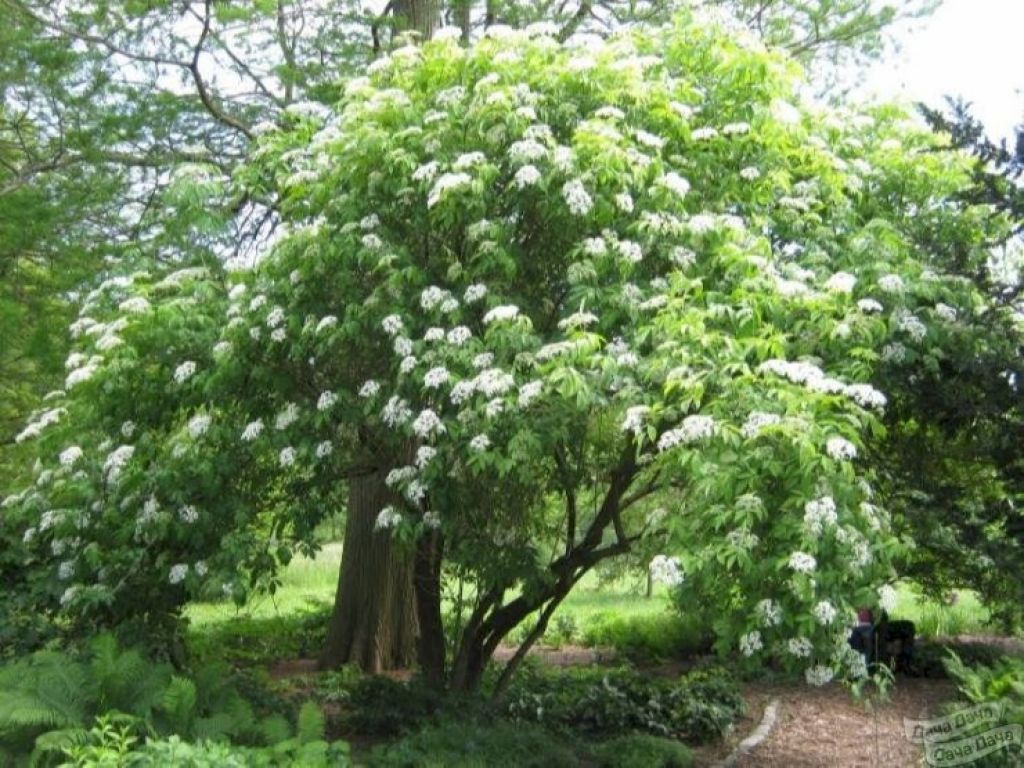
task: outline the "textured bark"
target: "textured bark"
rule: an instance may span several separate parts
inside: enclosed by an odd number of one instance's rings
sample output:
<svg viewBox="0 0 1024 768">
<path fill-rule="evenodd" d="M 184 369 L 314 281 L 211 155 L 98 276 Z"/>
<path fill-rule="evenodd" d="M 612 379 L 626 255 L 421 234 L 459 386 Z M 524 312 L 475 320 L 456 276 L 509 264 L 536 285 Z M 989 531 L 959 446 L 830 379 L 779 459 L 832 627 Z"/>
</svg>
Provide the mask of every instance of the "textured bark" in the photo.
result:
<svg viewBox="0 0 1024 768">
<path fill-rule="evenodd" d="M 396 0 L 394 7 L 394 16 L 400 20 L 400 28 L 418 33 L 421 40 L 429 40 L 439 27 L 441 18 L 441 0 Z"/>
<path fill-rule="evenodd" d="M 375 529 L 377 514 L 391 500 L 382 471 L 351 480 L 343 555 L 334 607 L 328 629 L 327 639 L 319 660 L 320 668 L 334 668 L 347 663 L 354 663 L 368 673 L 411 666 L 415 658 L 418 627 L 413 581 L 414 565 L 413 558 L 400 552 L 388 535 Z"/>
</svg>

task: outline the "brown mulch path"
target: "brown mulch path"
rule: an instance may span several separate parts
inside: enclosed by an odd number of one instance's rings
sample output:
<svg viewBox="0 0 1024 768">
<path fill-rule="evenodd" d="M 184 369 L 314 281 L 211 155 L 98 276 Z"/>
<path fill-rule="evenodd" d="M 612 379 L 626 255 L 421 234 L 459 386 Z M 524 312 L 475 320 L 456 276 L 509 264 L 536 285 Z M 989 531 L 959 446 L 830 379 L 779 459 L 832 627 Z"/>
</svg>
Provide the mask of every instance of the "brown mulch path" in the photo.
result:
<svg viewBox="0 0 1024 768">
<path fill-rule="evenodd" d="M 759 722 L 765 706 L 772 698 L 779 701 L 778 720 L 770 735 L 748 755 L 741 757 L 736 764 L 740 768 L 842 768 L 886 766 L 908 768 L 922 764 L 922 750 L 905 738 L 903 718 L 920 719 L 940 715 L 941 706 L 954 697 L 955 688 L 949 681 L 920 678 L 900 678 L 891 692 L 889 701 L 878 705 L 874 711 L 866 710 L 864 703 L 855 701 L 847 690 L 837 685 L 815 688 L 794 683 L 753 683 L 746 688 L 745 697 L 748 703 L 748 714 L 729 741 L 734 744 L 746 736 Z M 700 766 L 710 766 L 730 751 L 726 749 L 698 756 Z"/>
</svg>

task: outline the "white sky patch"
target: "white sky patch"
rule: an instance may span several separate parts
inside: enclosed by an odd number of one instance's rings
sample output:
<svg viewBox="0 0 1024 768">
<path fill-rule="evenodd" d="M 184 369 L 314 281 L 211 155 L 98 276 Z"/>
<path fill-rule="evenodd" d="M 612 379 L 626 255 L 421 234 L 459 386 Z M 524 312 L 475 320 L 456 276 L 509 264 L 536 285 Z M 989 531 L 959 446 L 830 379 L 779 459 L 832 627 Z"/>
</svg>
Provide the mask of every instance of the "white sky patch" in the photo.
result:
<svg viewBox="0 0 1024 768">
<path fill-rule="evenodd" d="M 1024 25 L 1024 0 L 946 0 L 933 16 L 900 27 L 896 34 L 901 50 L 868 68 L 857 94 L 862 96 L 925 102 L 930 106 L 943 106 L 945 95 L 960 96 L 973 104 L 973 112 L 985 125 L 992 138 L 1010 137 L 1015 126 L 1024 122 L 1024 48 L 1019 37 Z"/>
</svg>

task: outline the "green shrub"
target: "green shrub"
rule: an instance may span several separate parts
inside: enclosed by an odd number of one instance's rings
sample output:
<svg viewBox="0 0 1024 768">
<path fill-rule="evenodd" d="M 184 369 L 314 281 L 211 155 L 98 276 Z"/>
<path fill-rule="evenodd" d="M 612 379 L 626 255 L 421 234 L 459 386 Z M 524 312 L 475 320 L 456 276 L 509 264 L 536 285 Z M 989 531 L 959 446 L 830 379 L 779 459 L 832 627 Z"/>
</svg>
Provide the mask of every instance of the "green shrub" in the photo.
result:
<svg viewBox="0 0 1024 768">
<path fill-rule="evenodd" d="M 505 766 L 519 768 L 570 768 L 582 764 L 569 743 L 539 725 L 501 721 L 491 724 L 471 722 L 446 721 L 423 729 L 393 744 L 376 748 L 370 753 L 367 763 L 372 768 L 488 768 Z"/>
<path fill-rule="evenodd" d="M 711 646 L 711 638 L 704 625 L 699 622 L 688 620 L 676 614 L 667 613 L 647 616 L 619 616 L 603 613 L 593 616 L 582 633 L 582 644 L 589 646 L 609 646 L 614 648 L 624 657 L 636 663 L 645 663 L 690 657 L 707 651 Z"/>
<path fill-rule="evenodd" d="M 725 733 L 743 710 L 743 701 L 735 680 L 724 672 L 708 670 L 689 673 L 676 681 L 646 676 L 629 669 L 586 668 L 554 672 L 531 668 L 524 671 L 512 684 L 505 699 L 505 712 L 516 720 L 541 722 L 572 732 L 607 737 L 638 731 L 654 735 L 679 738 L 700 744 L 718 738 Z"/>
<path fill-rule="evenodd" d="M 1024 658 L 1005 656 L 990 665 L 968 665 L 953 652 L 949 652 L 946 662 L 946 668 L 951 678 L 956 681 L 960 695 L 972 705 L 988 703 L 1002 703 L 1005 707 L 1001 724 L 1015 724 L 1024 725 Z M 1022 757 L 1020 748 L 1015 745 L 1008 750 L 1002 750 L 979 758 L 971 765 L 983 768 L 1020 767 Z M 967 732 L 963 736 L 978 734 L 991 728 L 993 724 L 985 724 Z"/>
<path fill-rule="evenodd" d="M 362 735 L 381 737 L 395 736 L 406 730 L 417 727 L 435 715 L 442 707 L 442 694 L 414 680 L 408 683 L 398 682 L 383 676 L 368 676 L 359 680 L 352 686 L 348 701 L 351 710 L 347 718 L 347 724 L 356 732 Z"/>
<path fill-rule="evenodd" d="M 913 667 L 917 673 L 925 677 L 946 678 L 949 674 L 945 665 L 950 653 L 954 653 L 968 668 L 981 665 L 991 666 L 999 662 L 1008 655 L 1006 649 L 997 646 L 980 643 L 940 642 L 925 642 L 915 646 Z"/>
<path fill-rule="evenodd" d="M 633 734 L 612 739 L 593 749 L 593 757 L 598 768 L 690 768 L 694 762 L 689 748 L 677 741 L 644 734 Z"/>
</svg>

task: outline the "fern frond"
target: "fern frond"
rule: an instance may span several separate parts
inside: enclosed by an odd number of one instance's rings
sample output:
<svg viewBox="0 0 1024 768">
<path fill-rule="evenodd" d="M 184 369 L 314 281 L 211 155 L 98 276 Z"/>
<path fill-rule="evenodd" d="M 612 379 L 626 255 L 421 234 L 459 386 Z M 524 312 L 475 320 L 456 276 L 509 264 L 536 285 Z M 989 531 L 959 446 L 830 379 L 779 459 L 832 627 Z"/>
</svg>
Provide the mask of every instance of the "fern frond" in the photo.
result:
<svg viewBox="0 0 1024 768">
<path fill-rule="evenodd" d="M 182 735 L 188 735 L 196 714 L 197 692 L 195 684 L 190 679 L 174 676 L 165 690 L 161 699 L 160 709 L 165 715 L 172 732 Z"/>
<path fill-rule="evenodd" d="M 326 722 L 323 712 L 317 704 L 308 700 L 300 709 L 296 729 L 297 737 L 301 743 L 306 744 L 323 740 L 326 727 Z"/>
<path fill-rule="evenodd" d="M 264 718 L 259 724 L 259 730 L 262 741 L 267 746 L 271 746 L 289 739 L 292 735 L 292 731 L 290 723 L 281 714 L 276 714 Z"/>
</svg>

